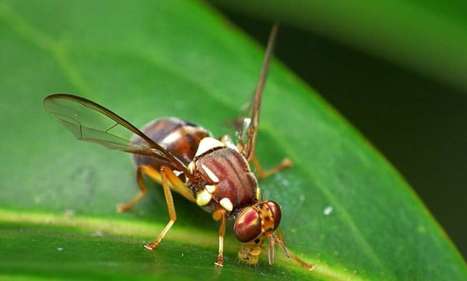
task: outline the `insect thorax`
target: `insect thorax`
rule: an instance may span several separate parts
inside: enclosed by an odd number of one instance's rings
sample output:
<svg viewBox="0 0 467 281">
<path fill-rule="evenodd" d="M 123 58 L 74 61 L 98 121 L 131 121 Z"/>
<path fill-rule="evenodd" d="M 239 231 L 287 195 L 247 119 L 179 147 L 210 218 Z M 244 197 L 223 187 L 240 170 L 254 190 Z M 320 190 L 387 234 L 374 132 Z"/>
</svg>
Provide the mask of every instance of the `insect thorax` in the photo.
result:
<svg viewBox="0 0 467 281">
<path fill-rule="evenodd" d="M 193 173 L 199 180 L 200 184 L 194 187 L 197 195 L 197 203 L 209 211 L 213 211 L 220 206 L 229 212 L 233 212 L 245 206 L 253 204 L 256 202 L 257 181 L 250 169 L 248 163 L 241 153 L 235 149 L 227 146 L 220 142 L 212 138 L 206 138 L 201 141 L 200 148 L 204 151 L 196 156 L 193 162 L 189 168 L 193 169 Z M 210 148 L 205 150 L 204 144 L 210 141 Z"/>
</svg>

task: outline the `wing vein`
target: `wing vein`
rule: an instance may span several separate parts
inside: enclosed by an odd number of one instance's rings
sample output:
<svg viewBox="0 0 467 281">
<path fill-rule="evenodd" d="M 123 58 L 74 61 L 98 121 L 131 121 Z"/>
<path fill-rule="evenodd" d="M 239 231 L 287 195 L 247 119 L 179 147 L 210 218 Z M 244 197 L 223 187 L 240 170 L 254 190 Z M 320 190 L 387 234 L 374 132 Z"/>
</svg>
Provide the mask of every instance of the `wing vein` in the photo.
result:
<svg viewBox="0 0 467 281">
<path fill-rule="evenodd" d="M 187 172 L 186 167 L 181 160 L 176 157 L 160 145 L 155 142 L 126 120 L 104 107 L 85 98 L 68 94 L 52 94 L 44 99 L 44 106 L 46 110 L 53 115 L 69 130 L 80 140 L 99 144 L 111 149 L 154 157 L 168 164 L 179 171 Z M 109 131 L 121 125 L 122 130 Z M 132 138 L 135 134 L 138 136 L 137 141 Z"/>
</svg>

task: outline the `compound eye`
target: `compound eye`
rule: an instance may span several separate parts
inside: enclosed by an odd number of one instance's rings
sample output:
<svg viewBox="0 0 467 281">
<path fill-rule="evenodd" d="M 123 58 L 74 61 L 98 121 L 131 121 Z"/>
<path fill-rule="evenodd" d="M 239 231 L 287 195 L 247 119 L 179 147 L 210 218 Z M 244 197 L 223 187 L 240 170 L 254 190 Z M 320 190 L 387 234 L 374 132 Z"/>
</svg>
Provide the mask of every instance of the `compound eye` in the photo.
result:
<svg viewBox="0 0 467 281">
<path fill-rule="evenodd" d="M 274 222 L 274 230 L 278 228 L 281 218 L 281 210 L 280 205 L 273 201 L 268 201 L 267 204 L 271 211 L 272 211 Z"/>
<path fill-rule="evenodd" d="M 256 210 L 251 207 L 247 207 L 238 215 L 234 224 L 234 231 L 235 235 L 239 241 L 244 242 L 248 242 L 253 240 L 261 234 L 261 221 L 259 215 Z"/>
</svg>

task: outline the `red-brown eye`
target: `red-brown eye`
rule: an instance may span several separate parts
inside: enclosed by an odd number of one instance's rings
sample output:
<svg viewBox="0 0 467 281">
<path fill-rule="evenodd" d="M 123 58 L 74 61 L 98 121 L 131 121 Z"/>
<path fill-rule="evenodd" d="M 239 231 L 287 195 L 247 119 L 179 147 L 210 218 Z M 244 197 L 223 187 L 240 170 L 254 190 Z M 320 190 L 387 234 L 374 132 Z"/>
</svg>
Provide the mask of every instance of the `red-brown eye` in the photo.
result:
<svg viewBox="0 0 467 281">
<path fill-rule="evenodd" d="M 234 224 L 234 231 L 235 235 L 239 241 L 243 242 L 247 242 L 252 240 L 261 234 L 261 223 L 259 215 L 256 210 L 251 207 L 245 207 L 237 217 Z"/>
<path fill-rule="evenodd" d="M 276 202 L 272 201 L 268 201 L 267 204 L 268 206 L 271 210 L 273 214 L 274 224 L 274 230 L 278 227 L 281 219 L 281 211 L 280 207 Z"/>
</svg>

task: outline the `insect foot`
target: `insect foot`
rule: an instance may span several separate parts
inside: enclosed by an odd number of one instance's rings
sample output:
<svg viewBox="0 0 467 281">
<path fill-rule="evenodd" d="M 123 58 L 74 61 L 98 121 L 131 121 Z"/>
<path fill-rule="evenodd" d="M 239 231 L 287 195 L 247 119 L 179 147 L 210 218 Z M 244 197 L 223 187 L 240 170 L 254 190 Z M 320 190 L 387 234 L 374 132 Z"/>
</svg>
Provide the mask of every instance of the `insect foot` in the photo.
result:
<svg viewBox="0 0 467 281">
<path fill-rule="evenodd" d="M 289 158 L 284 158 L 280 164 L 280 166 L 284 166 L 282 167 L 287 168 L 292 167 L 293 163 L 292 160 L 288 159 Z"/>
<path fill-rule="evenodd" d="M 220 268 L 223 267 L 224 261 L 224 257 L 221 255 L 220 254 L 217 258 L 215 263 L 213 264 L 217 265 L 215 266 Z"/>
<path fill-rule="evenodd" d="M 126 212 L 130 210 L 132 206 L 128 204 L 124 203 L 121 203 L 116 206 L 116 209 L 118 213 L 122 213 Z"/>
<path fill-rule="evenodd" d="M 156 249 L 159 245 L 159 243 L 153 242 L 147 244 L 145 244 L 144 247 L 145 248 L 148 250 L 152 251 Z"/>
</svg>

